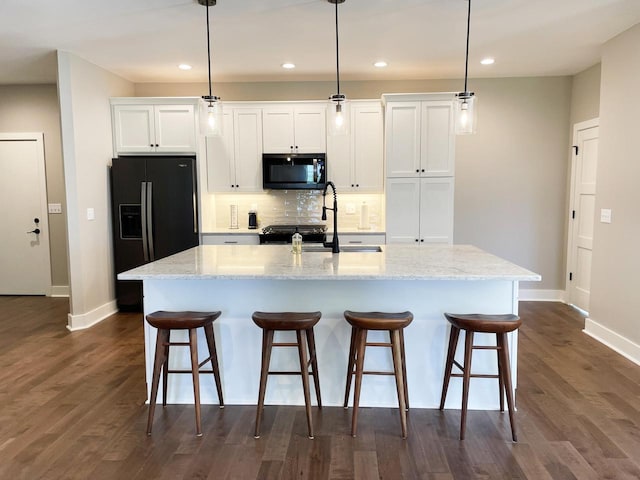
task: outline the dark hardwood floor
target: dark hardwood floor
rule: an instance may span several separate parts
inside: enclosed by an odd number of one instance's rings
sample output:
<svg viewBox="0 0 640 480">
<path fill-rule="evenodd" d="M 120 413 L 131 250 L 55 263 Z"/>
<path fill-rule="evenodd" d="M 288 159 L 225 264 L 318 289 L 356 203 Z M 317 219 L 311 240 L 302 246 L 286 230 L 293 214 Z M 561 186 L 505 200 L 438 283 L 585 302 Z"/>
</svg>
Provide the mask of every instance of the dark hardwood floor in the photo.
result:
<svg viewBox="0 0 640 480">
<path fill-rule="evenodd" d="M 409 439 L 401 440 L 396 409 L 361 409 L 357 439 L 350 436 L 350 411 L 334 408 L 314 409 L 316 439 L 308 440 L 304 407 L 266 407 L 260 440 L 253 439 L 254 406 L 203 406 L 203 438 L 194 436 L 193 406 L 171 406 L 157 411 L 152 438 L 145 435 L 146 416 L 142 321 L 141 314 L 117 314 L 88 330 L 71 333 L 65 329 L 68 300 L 42 297 L 0 297 L 0 479 L 9 479 L 316 479 L 538 479 L 640 479 L 640 368 L 582 333 L 583 319 L 568 306 L 556 303 L 521 303 L 520 312 L 525 322 L 520 330 L 517 404 L 518 444 L 510 442 L 508 415 L 497 412 L 469 411 L 466 441 L 459 442 L 459 411 L 412 409 L 409 414 Z"/>
</svg>

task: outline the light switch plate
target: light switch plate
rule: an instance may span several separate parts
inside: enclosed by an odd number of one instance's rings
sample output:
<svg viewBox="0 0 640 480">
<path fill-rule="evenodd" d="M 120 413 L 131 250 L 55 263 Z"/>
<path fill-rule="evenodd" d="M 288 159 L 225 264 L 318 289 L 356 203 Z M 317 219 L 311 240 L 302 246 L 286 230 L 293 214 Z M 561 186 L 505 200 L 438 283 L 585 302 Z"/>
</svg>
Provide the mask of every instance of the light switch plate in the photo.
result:
<svg viewBox="0 0 640 480">
<path fill-rule="evenodd" d="M 48 206 L 48 213 L 51 214 L 61 214 L 62 212 L 62 207 L 60 203 L 49 203 Z"/>
<path fill-rule="evenodd" d="M 612 219 L 612 213 L 611 209 L 601 209 L 600 215 L 600 219 L 601 223 L 611 223 Z"/>
<path fill-rule="evenodd" d="M 95 209 L 93 208 L 87 208 L 87 220 L 91 221 L 95 220 Z"/>
</svg>

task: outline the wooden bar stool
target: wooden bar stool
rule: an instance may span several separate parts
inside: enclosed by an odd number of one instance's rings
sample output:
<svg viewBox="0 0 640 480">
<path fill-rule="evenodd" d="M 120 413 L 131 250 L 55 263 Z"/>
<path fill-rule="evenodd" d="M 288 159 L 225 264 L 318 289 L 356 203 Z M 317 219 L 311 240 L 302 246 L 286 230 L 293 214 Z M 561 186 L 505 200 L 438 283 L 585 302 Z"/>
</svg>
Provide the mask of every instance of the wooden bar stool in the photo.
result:
<svg viewBox="0 0 640 480">
<path fill-rule="evenodd" d="M 158 329 L 152 383 L 147 430 L 147 435 L 151 434 L 159 381 L 161 370 L 163 375 L 163 406 L 166 406 L 168 373 L 191 373 L 193 380 L 194 398 L 197 436 L 202 436 L 201 425 L 200 392 L 199 385 L 199 373 L 213 373 L 219 400 L 220 408 L 224 408 L 224 404 L 213 327 L 213 323 L 222 313 L 218 311 L 212 312 L 195 312 L 187 311 L 179 312 L 157 311 L 146 316 L 147 323 Z M 191 370 L 175 370 L 169 369 L 169 346 L 190 346 Z M 197 347 L 197 328 L 204 328 L 204 330 L 209 352 L 209 357 L 199 363 Z M 189 342 L 170 342 L 170 334 L 172 330 L 189 330 Z M 213 370 L 201 370 L 199 369 L 210 360 Z"/>
<path fill-rule="evenodd" d="M 406 372 L 403 329 L 413 321 L 413 314 L 408 311 L 397 313 L 367 312 L 355 312 L 346 310 L 344 314 L 346 320 L 352 325 L 352 329 L 347 374 L 344 404 L 344 408 L 347 408 L 351 385 L 352 375 L 355 375 L 354 406 L 352 420 L 352 436 L 356 437 L 357 422 L 360 393 L 361 389 L 362 375 L 370 374 L 377 375 L 394 375 L 396 380 L 397 392 L 399 403 L 402 438 L 407 438 L 406 412 L 409 408 Z M 370 371 L 364 371 L 364 364 L 366 346 L 391 347 L 394 371 L 390 372 Z M 367 334 L 369 330 L 389 330 L 390 343 L 378 342 L 367 343 Z"/>
<path fill-rule="evenodd" d="M 502 392 L 506 393 L 513 442 L 517 442 L 516 426 L 514 416 L 514 406 L 508 348 L 507 333 L 518 329 L 522 322 L 518 316 L 513 314 L 495 315 L 469 314 L 457 314 L 445 313 L 444 315 L 451 324 L 451 328 L 440 407 L 443 411 L 449 383 L 451 377 L 463 377 L 463 383 L 460 440 L 464 440 L 470 378 L 497 378 L 499 383 L 500 411 L 504 412 L 504 396 Z M 471 368 L 472 350 L 497 350 L 498 370 L 498 375 L 471 374 Z M 496 334 L 496 346 L 476 346 L 472 343 L 476 332 Z M 464 365 L 462 365 L 455 360 L 455 354 L 459 335 L 461 330 L 465 330 L 465 342 Z M 451 374 L 454 364 L 462 373 Z"/>
<path fill-rule="evenodd" d="M 309 438 L 314 439 L 311 411 L 311 405 L 309 387 L 309 375 L 313 376 L 318 408 L 322 407 L 313 327 L 317 324 L 321 317 L 321 312 L 258 312 L 253 312 L 252 319 L 263 331 L 262 358 L 260 382 L 255 429 L 255 438 L 259 438 L 268 375 L 301 375 L 305 401 Z M 297 347 L 299 353 L 300 371 L 281 371 L 271 372 L 269 369 L 272 347 Z M 274 343 L 273 339 L 275 331 L 296 331 L 297 342 L 284 342 Z M 309 351 L 309 359 L 307 359 L 307 346 Z"/>
</svg>

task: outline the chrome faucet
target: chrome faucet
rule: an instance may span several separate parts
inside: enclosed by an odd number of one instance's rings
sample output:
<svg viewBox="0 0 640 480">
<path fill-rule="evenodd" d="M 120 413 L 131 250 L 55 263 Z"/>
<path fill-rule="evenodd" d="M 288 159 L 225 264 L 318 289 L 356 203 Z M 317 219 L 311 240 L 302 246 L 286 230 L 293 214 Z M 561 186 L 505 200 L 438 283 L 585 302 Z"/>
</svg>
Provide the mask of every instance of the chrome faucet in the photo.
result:
<svg viewBox="0 0 640 480">
<path fill-rule="evenodd" d="M 337 227 L 337 198 L 336 189 L 334 183 L 330 181 L 328 181 L 323 191 L 322 221 L 327 219 L 326 211 L 330 209 L 333 213 L 333 237 L 331 242 L 323 242 L 324 247 L 332 247 L 332 253 L 340 253 L 339 245 Z M 326 198 L 327 190 L 330 185 L 332 187 L 334 200 L 333 201 L 333 208 L 326 207 Z"/>
</svg>

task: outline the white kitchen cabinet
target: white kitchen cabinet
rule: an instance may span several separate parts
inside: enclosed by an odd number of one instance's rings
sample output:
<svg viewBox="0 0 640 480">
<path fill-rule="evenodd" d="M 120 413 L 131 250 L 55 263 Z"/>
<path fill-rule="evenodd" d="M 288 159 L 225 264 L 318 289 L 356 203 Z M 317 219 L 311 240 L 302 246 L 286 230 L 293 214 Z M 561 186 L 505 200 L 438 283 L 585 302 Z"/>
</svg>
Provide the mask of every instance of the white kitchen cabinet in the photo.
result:
<svg viewBox="0 0 640 480">
<path fill-rule="evenodd" d="M 191 104 L 149 104 L 147 99 L 141 99 L 137 104 L 135 99 L 128 99 L 132 104 L 112 104 L 112 109 L 114 133 L 114 148 L 116 154 L 137 153 L 196 153 L 196 100 Z"/>
<path fill-rule="evenodd" d="M 384 176 L 383 121 L 382 107 L 380 102 L 364 101 L 352 101 L 349 106 L 351 126 L 350 135 L 328 135 L 327 140 L 327 167 L 329 179 L 333 181 L 341 192 L 382 192 L 384 187 L 383 180 Z"/>
<path fill-rule="evenodd" d="M 257 233 L 239 233 L 219 234 L 202 234 L 202 245 L 259 245 L 259 237 Z"/>
<path fill-rule="evenodd" d="M 386 242 L 385 233 L 347 233 L 345 234 L 339 233 L 339 241 L 340 245 L 384 245 Z M 326 234 L 330 240 L 331 237 L 331 233 Z"/>
<path fill-rule="evenodd" d="M 436 100 L 387 102 L 385 119 L 386 125 L 386 177 L 415 177 L 454 176 L 455 149 L 454 106 L 453 100 Z"/>
<path fill-rule="evenodd" d="M 263 107 L 263 153 L 322 153 L 326 151 L 326 103 L 316 104 L 284 104 L 270 105 Z"/>
<path fill-rule="evenodd" d="M 426 177 L 424 178 L 388 178 L 386 190 L 386 237 L 387 243 L 453 243 L 453 211 L 454 177 Z"/>
<path fill-rule="evenodd" d="M 262 145 L 262 110 L 258 108 L 231 108 L 227 106 L 224 111 L 223 118 L 223 136 L 207 138 L 207 149 L 208 189 L 212 192 L 253 192 L 262 191 L 262 172 L 261 167 Z"/>
</svg>

